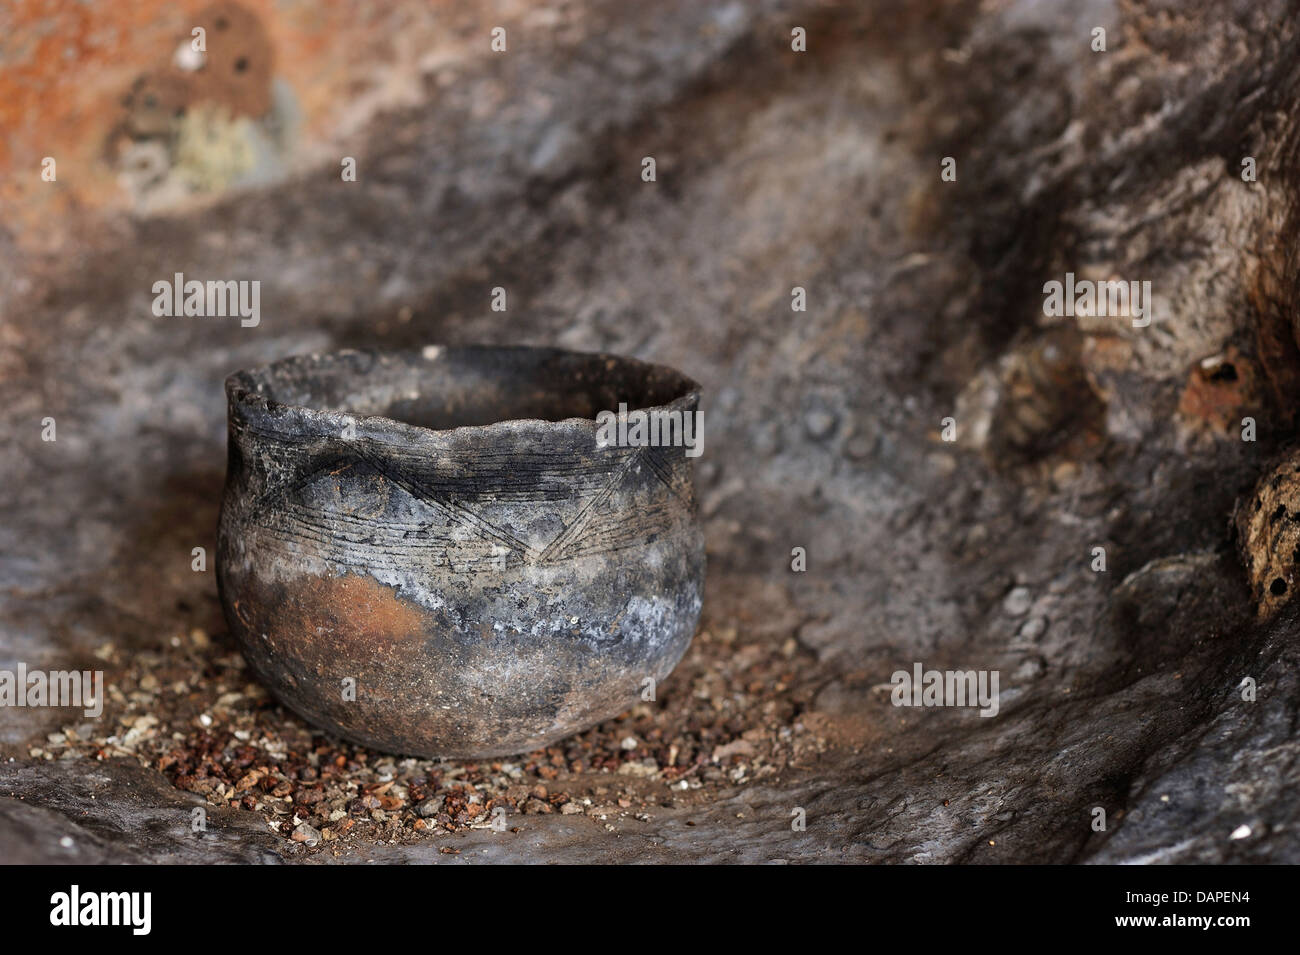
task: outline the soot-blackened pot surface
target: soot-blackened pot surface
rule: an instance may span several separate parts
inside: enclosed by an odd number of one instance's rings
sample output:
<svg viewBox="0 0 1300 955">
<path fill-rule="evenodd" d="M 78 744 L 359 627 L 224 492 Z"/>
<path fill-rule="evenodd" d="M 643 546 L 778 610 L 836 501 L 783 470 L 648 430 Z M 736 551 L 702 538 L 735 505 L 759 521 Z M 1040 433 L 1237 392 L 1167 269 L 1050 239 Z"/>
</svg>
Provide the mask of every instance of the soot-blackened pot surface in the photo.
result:
<svg viewBox="0 0 1300 955">
<path fill-rule="evenodd" d="M 660 408 L 692 414 L 698 406 L 699 385 L 671 369 L 613 356 L 521 347 L 435 346 L 412 352 L 351 351 L 293 358 L 228 377 L 229 464 L 219 526 L 218 581 L 226 618 L 255 674 L 285 703 L 317 726 L 378 749 L 420 756 L 481 757 L 527 752 L 618 714 L 669 674 L 688 646 L 699 620 L 704 576 L 704 543 L 697 519 L 690 460 L 682 446 L 598 447 L 596 415 L 603 410 Z"/>
</svg>

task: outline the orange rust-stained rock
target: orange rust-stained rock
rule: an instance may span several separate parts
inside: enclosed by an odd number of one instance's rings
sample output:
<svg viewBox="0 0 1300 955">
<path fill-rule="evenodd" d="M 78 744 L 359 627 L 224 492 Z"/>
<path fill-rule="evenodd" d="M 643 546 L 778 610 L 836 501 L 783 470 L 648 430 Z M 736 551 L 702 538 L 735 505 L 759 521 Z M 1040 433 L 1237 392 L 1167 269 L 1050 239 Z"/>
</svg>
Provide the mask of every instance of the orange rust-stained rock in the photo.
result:
<svg viewBox="0 0 1300 955">
<path fill-rule="evenodd" d="M 1218 434 L 1235 433 L 1240 429 L 1242 416 L 1256 405 L 1258 398 L 1258 377 L 1255 363 L 1231 346 L 1224 353 L 1201 361 L 1189 372 L 1188 381 L 1179 398 L 1178 413 L 1184 426 L 1194 432 L 1205 431 Z"/>
<path fill-rule="evenodd" d="M 177 207 L 189 197 L 199 202 L 213 194 L 162 190 L 153 204 L 143 204 L 127 163 L 144 163 L 159 142 L 173 136 L 179 112 L 201 107 L 235 118 L 285 120 L 274 112 L 276 84 L 292 102 L 296 141 L 275 143 L 287 150 L 279 159 L 286 170 L 302 171 L 320 159 L 322 145 L 332 154 L 370 115 L 400 102 L 408 104 L 424 92 L 420 61 L 431 56 L 448 65 L 470 56 L 489 54 L 462 41 L 466 28 L 485 33 L 491 23 L 515 23 L 524 5 L 463 4 L 452 0 L 403 0 L 378 6 L 366 0 L 343 0 L 327 4 L 262 0 L 134 0 L 130 3 L 0 4 L 0 221 L 26 251 L 64 250 L 111 235 L 115 213 Z M 205 28 L 207 50 L 199 70 L 178 65 L 177 52 L 199 26 Z M 42 181 L 42 159 L 56 159 L 57 181 Z M 144 141 L 149 150 L 129 148 Z"/>
</svg>

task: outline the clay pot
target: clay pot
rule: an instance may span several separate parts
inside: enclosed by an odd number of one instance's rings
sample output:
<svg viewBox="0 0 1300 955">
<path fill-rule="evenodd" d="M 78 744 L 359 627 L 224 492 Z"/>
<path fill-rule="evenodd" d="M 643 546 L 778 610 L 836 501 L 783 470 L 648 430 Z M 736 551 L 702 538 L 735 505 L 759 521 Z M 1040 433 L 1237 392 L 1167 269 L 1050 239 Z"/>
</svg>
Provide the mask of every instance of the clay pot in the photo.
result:
<svg viewBox="0 0 1300 955">
<path fill-rule="evenodd" d="M 350 351 L 293 358 L 228 377 L 229 458 L 218 540 L 218 583 L 227 621 L 255 675 L 284 703 L 312 723 L 348 739 L 386 751 L 432 757 L 483 757 L 520 753 L 548 744 L 629 709 L 670 672 L 690 644 L 700 613 L 705 561 L 688 456 L 682 446 L 598 447 L 597 413 L 620 407 L 695 412 L 699 385 L 671 369 L 624 358 L 537 348 L 437 346 L 409 352 Z"/>
</svg>

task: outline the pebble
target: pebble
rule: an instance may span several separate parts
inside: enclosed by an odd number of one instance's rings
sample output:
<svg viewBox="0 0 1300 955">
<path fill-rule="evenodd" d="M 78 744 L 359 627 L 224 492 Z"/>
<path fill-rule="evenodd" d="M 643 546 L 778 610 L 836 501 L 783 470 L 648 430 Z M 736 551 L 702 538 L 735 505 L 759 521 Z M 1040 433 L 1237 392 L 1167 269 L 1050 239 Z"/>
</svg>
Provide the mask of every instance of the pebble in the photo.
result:
<svg viewBox="0 0 1300 955">
<path fill-rule="evenodd" d="M 310 825 L 304 822 L 296 826 L 291 835 L 292 841 L 303 843 L 310 847 L 318 845 L 321 840 L 321 833 Z"/>
<path fill-rule="evenodd" d="M 829 436 L 834 430 L 838 422 L 837 417 L 829 411 L 822 409 L 814 409 L 805 414 L 805 427 L 808 434 L 813 440 L 822 440 Z"/>
<path fill-rule="evenodd" d="M 1036 641 L 1042 637 L 1047 628 L 1047 622 L 1045 618 L 1041 617 L 1032 617 L 1026 621 L 1021 627 L 1019 631 L 1019 636 L 1028 640 Z"/>
<path fill-rule="evenodd" d="M 1080 472 L 1079 466 L 1075 462 L 1065 461 L 1055 467 L 1052 475 L 1054 483 L 1060 486 L 1067 484 L 1077 478 Z"/>
<path fill-rule="evenodd" d="M 1045 669 L 1045 664 L 1039 657 L 1033 656 L 1025 660 L 1015 671 L 1014 678 L 1018 680 L 1033 680 L 1041 676 Z"/>
<path fill-rule="evenodd" d="M 645 777 L 651 777 L 659 774 L 659 767 L 652 759 L 639 762 L 632 761 L 622 764 L 618 770 L 618 775 L 623 775 Z"/>
<path fill-rule="evenodd" d="M 856 433 L 845 442 L 843 449 L 846 456 L 854 460 L 860 461 L 868 458 L 874 453 L 878 438 L 877 434 Z"/>
<path fill-rule="evenodd" d="M 1003 604 L 1003 611 L 1010 616 L 1021 616 L 1028 612 L 1032 604 L 1032 595 L 1029 589 L 1023 586 L 1016 586 L 1005 597 Z"/>
</svg>

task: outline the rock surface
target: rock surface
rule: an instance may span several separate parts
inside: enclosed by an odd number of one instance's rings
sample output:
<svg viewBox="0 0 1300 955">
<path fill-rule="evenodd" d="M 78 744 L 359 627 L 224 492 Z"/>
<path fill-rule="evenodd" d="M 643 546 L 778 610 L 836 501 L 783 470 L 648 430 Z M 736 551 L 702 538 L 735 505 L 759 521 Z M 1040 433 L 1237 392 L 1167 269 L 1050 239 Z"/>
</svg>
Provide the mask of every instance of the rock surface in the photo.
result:
<svg viewBox="0 0 1300 955">
<path fill-rule="evenodd" d="M 617 823 L 558 810 L 403 844 L 353 842 L 333 853 L 267 830 L 257 813 L 217 807 L 205 838 L 189 831 L 194 798 L 134 759 L 45 759 L 45 740 L 70 718 L 54 709 L 0 710 L 0 856 L 28 861 L 439 861 L 1299 862 L 1297 611 L 1286 601 L 1258 620 L 1231 526 L 1235 506 L 1294 440 L 1300 359 L 1296 343 L 1297 18 L 1283 1 L 1008 4 L 623 3 L 589 0 L 512 27 L 510 53 L 491 54 L 485 24 L 458 60 L 429 60 L 347 140 L 359 179 L 339 181 L 337 148 L 265 189 L 245 184 L 198 204 L 140 215 L 72 209 L 50 219 L 51 251 L 38 224 L 0 226 L 0 412 L 7 439 L 0 463 L 0 667 L 92 667 L 106 642 L 126 661 L 194 628 L 222 632 L 212 573 L 191 570 L 192 548 L 212 549 L 225 462 L 224 375 L 288 354 L 344 347 L 486 341 L 613 351 L 675 366 L 702 383 L 707 445 L 696 474 L 710 557 L 703 623 L 775 659 L 792 639 L 788 684 L 809 701 L 781 725 L 818 725 L 824 750 L 763 780 L 722 778 L 693 801 L 669 804 Z M 175 274 L 261 280 L 261 323 L 154 317 L 151 286 Z M 919 661 L 927 668 L 999 671 L 1000 711 L 895 708 L 880 686 Z M 1152 322 L 1044 316 L 1042 285 L 1069 272 L 1093 280 L 1150 281 Z M 730 728 L 725 743 L 783 728 L 752 713 Z M 808 52 L 790 51 L 791 27 L 807 28 Z M 509 291 L 505 313 L 489 308 L 494 287 Z M 806 548 L 807 572 L 790 571 L 794 547 Z M 956 158 L 956 182 L 940 179 L 942 158 Z M 57 441 L 41 441 L 44 418 L 57 420 Z M 640 179 L 645 156 L 656 158 L 656 181 Z M 1095 27 L 1106 29 L 1106 52 L 1090 48 Z"/>
</svg>

